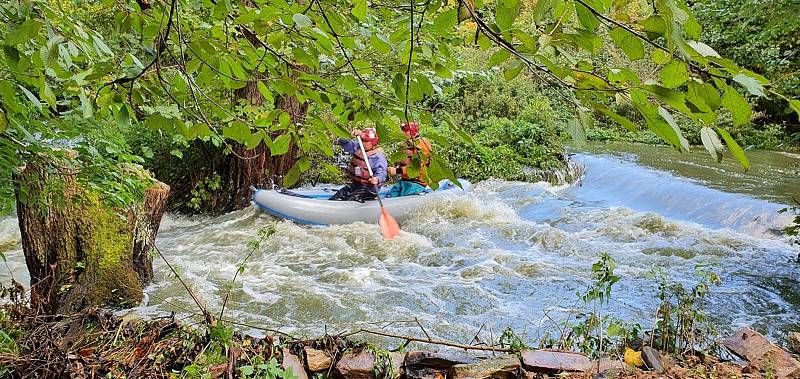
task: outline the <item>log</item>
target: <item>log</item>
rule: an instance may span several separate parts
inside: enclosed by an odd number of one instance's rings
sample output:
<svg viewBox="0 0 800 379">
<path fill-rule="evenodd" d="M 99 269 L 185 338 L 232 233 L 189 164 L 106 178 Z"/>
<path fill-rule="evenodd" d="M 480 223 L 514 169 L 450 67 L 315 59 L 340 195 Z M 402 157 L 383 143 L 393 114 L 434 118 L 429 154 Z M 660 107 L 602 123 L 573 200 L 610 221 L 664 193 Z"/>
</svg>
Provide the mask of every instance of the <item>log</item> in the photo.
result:
<svg viewBox="0 0 800 379">
<path fill-rule="evenodd" d="M 104 202 L 100 195 L 77 181 L 78 168 L 62 167 L 41 161 L 28 164 L 14 174 L 18 218 L 24 255 L 31 279 L 31 305 L 35 310 L 48 314 L 72 313 L 89 306 L 134 306 L 141 302 L 144 288 L 152 279 L 153 273 L 151 252 L 162 216 L 166 208 L 170 187 L 157 181 L 147 190 L 141 202 L 124 209 L 114 209 Z M 129 169 L 124 173 L 148 180 L 148 173 L 139 169 Z"/>
</svg>

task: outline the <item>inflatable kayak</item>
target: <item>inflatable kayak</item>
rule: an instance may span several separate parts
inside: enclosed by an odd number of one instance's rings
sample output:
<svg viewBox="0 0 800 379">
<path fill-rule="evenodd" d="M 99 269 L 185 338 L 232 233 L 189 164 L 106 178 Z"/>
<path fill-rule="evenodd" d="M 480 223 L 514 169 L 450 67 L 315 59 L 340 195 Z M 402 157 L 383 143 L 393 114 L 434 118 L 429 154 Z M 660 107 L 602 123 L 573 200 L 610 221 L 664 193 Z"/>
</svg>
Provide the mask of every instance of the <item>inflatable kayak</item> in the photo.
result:
<svg viewBox="0 0 800 379">
<path fill-rule="evenodd" d="M 320 188 L 289 191 L 285 190 L 269 190 L 257 189 L 253 196 L 253 200 L 257 207 L 272 215 L 300 223 L 314 225 L 346 224 L 360 221 L 370 223 L 376 222 L 380 216 L 380 207 L 377 199 L 365 202 L 329 200 L 339 188 L 324 187 Z M 393 198 L 384 198 L 389 188 L 384 188 L 380 191 L 383 203 L 390 215 L 400 222 L 408 218 L 413 214 L 427 201 L 433 198 L 462 194 L 469 190 L 471 184 L 463 179 L 459 179 L 462 189 L 446 179 L 441 181 L 438 189 L 420 194 Z"/>
</svg>

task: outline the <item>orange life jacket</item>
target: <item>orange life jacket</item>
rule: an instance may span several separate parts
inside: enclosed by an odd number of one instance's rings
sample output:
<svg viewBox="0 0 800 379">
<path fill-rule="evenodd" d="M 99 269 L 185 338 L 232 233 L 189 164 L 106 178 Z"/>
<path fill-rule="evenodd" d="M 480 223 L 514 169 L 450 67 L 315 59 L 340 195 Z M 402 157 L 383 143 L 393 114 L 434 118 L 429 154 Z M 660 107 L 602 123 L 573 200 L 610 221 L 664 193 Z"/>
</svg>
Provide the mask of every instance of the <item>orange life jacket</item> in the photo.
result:
<svg viewBox="0 0 800 379">
<path fill-rule="evenodd" d="M 358 184 L 365 186 L 373 186 L 369 181 L 370 176 L 368 166 L 360 149 L 358 149 L 352 156 L 348 169 L 348 174 L 352 182 Z M 384 154 L 382 147 L 378 147 L 366 152 L 368 156 L 373 156 L 377 154 Z"/>
<path fill-rule="evenodd" d="M 425 138 L 419 138 L 418 142 L 415 144 L 413 140 L 406 140 L 404 144 L 403 150 L 406 154 L 405 160 L 397 165 L 403 180 L 414 181 L 426 187 L 427 183 L 423 180 L 426 176 L 426 169 L 430 162 L 431 145 Z M 411 165 L 413 157 L 421 151 L 425 157 L 425 159 L 420 165 L 419 176 L 412 178 L 408 176 L 408 166 Z"/>
</svg>

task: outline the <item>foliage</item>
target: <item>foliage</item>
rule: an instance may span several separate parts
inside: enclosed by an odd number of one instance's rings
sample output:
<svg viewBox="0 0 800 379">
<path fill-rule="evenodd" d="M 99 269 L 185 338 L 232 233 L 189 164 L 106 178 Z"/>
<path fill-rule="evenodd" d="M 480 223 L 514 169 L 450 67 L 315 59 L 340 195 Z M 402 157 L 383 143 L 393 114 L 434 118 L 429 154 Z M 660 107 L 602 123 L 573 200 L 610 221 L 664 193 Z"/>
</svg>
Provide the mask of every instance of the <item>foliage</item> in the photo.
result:
<svg viewBox="0 0 800 379">
<path fill-rule="evenodd" d="M 390 379 L 395 377 L 396 368 L 394 366 L 394 362 L 390 353 L 388 350 L 377 347 L 369 343 L 365 348 L 374 356 L 374 363 L 372 371 L 372 376 L 377 379 Z"/>
<path fill-rule="evenodd" d="M 297 377 L 290 368 L 285 369 L 281 368 L 277 360 L 274 356 L 269 359 L 269 361 L 265 362 L 262 356 L 255 356 L 250 365 L 239 366 L 238 370 L 242 378 L 263 379 L 276 379 L 280 378 L 285 379 L 296 379 Z"/>
<path fill-rule="evenodd" d="M 581 308 L 585 313 L 579 314 L 577 323 L 571 325 L 565 320 L 564 330 L 569 330 L 568 335 L 562 336 L 561 347 L 568 349 L 575 349 L 593 357 L 598 357 L 616 349 L 620 344 L 639 337 L 640 329 L 639 325 L 627 325 L 622 321 L 602 313 L 602 307 L 607 306 L 611 298 L 613 285 L 619 281 L 620 277 L 615 274 L 616 262 L 608 253 L 602 253 L 599 260 L 592 265 L 592 284 L 582 293 L 578 292 L 576 295 L 582 304 Z"/>
<path fill-rule="evenodd" d="M 757 2 L 742 0 L 727 0 L 721 1 L 702 0 L 693 2 L 692 9 L 698 20 L 704 27 L 702 35 L 708 44 L 718 50 L 722 51 L 737 63 L 773 80 L 775 88 L 787 95 L 795 98 L 800 95 L 800 77 L 796 74 L 800 68 L 800 41 L 797 36 L 800 35 L 800 19 L 796 16 L 800 11 L 800 5 L 794 0 L 772 0 Z M 774 123 L 788 123 L 793 126 L 794 132 L 800 132 L 800 125 L 796 116 L 783 100 L 772 98 L 759 98 L 756 108 L 762 110 L 766 121 Z"/>
<path fill-rule="evenodd" d="M 795 197 L 795 205 L 781 209 L 778 213 L 785 213 L 790 212 L 794 217 L 791 224 L 783 229 L 783 233 L 788 236 L 789 236 L 793 244 L 800 245 L 800 201 Z M 800 259 L 800 255 L 798 255 L 798 259 Z"/>
<path fill-rule="evenodd" d="M 564 168 L 563 150 L 560 144 L 563 132 L 559 126 L 567 115 L 554 109 L 547 90 L 536 84 L 532 77 L 523 74 L 506 83 L 496 71 L 459 73 L 456 79 L 442 83 L 444 93 L 431 101 L 436 106 L 441 106 L 444 112 L 472 136 L 473 143 L 458 141 L 454 143 L 441 142 L 449 132 L 440 128 L 431 131 L 428 135 L 435 143 L 439 143 L 443 156 L 458 177 L 480 180 L 494 177 L 509 180 L 540 181 L 539 170 Z"/>
<path fill-rule="evenodd" d="M 666 273 L 662 270 L 657 270 L 652 274 L 659 284 L 659 296 L 660 304 L 657 311 L 657 323 L 650 342 L 652 346 L 666 352 L 676 353 L 681 355 L 696 349 L 705 349 L 713 347 L 714 341 L 708 338 L 716 334 L 713 324 L 704 308 L 704 301 L 712 286 L 721 284 L 720 278 L 714 273 L 698 267 L 698 273 L 701 279 L 695 286 L 688 290 L 681 284 L 669 280 Z"/>
<path fill-rule="evenodd" d="M 378 7 L 338 0 L 300 2 L 272 1 L 134 2 L 89 2 L 76 7 L 67 0 L 13 0 L 0 5 L 3 58 L 0 62 L 0 137 L 13 145 L 17 156 L 3 149 L 3 172 L 19 165 L 19 156 L 50 154 L 65 141 L 83 152 L 79 158 L 100 170 L 88 170 L 87 178 L 103 187 L 115 183 L 104 175 L 119 161 L 136 161 L 123 141 L 99 142 L 127 127 L 156 129 L 191 141 L 212 140 L 230 154 L 237 143 L 251 148 L 263 143 L 273 156 L 286 153 L 290 144 L 300 147 L 300 158 L 318 154 L 331 157 L 330 136 L 343 134 L 346 123 L 375 125 L 384 142 L 395 138 L 399 121 L 415 118 L 429 124 L 435 110 L 421 105 L 437 91 L 432 83 L 452 77 L 457 67 L 454 49 L 464 44 L 480 50 L 497 49 L 487 63 L 500 69 L 505 79 L 513 79 L 525 70 L 545 83 L 574 93 L 569 106 L 575 121 L 586 127 L 596 112 L 627 126 L 631 121 L 608 108 L 614 100 L 632 105 L 656 135 L 678 150 L 687 147 L 682 128 L 710 127 L 724 109 L 732 114 L 733 127 L 748 122 L 753 111 L 740 90 L 759 98 L 770 96 L 788 101 L 766 78 L 736 65 L 699 41 L 702 29 L 683 0 L 657 0 L 642 6 L 630 17 L 626 3 L 607 0 L 544 0 L 526 8 L 518 1 L 405 2 L 393 0 Z M 645 82 L 624 67 L 609 67 L 593 58 L 612 42 L 632 61 L 651 60 L 661 69 L 656 82 Z M 720 148 L 729 148 L 746 169 L 750 163 L 724 126 L 701 130 L 720 138 L 707 138 L 710 154 L 716 159 Z M 309 107 L 306 117 L 299 121 L 275 105 L 290 97 Z M 452 175 L 437 155 L 428 173 L 434 180 Z M 308 160 L 299 159 L 290 172 L 300 174 L 311 169 Z M 236 103 L 237 92 L 252 92 L 258 101 Z M 694 125 L 678 126 L 673 119 L 678 112 L 692 120 Z M 456 134 L 469 139 L 455 122 L 444 122 Z M 800 111 L 800 101 L 789 104 Z M 612 41 L 598 37 L 606 32 Z"/>
</svg>

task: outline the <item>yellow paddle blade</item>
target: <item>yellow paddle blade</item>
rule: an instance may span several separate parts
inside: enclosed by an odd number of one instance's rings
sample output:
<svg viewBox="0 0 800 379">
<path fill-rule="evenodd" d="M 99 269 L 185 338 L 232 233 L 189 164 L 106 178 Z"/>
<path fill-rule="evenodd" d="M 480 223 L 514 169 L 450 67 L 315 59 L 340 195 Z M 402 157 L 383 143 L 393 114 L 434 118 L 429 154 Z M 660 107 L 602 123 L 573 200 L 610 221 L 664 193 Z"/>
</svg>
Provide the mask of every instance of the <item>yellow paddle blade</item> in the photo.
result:
<svg viewBox="0 0 800 379">
<path fill-rule="evenodd" d="M 383 235 L 385 239 L 392 239 L 400 235 L 400 227 L 396 220 L 390 215 L 388 213 L 385 208 L 381 207 L 381 215 L 378 222 L 380 228 Z"/>
</svg>

